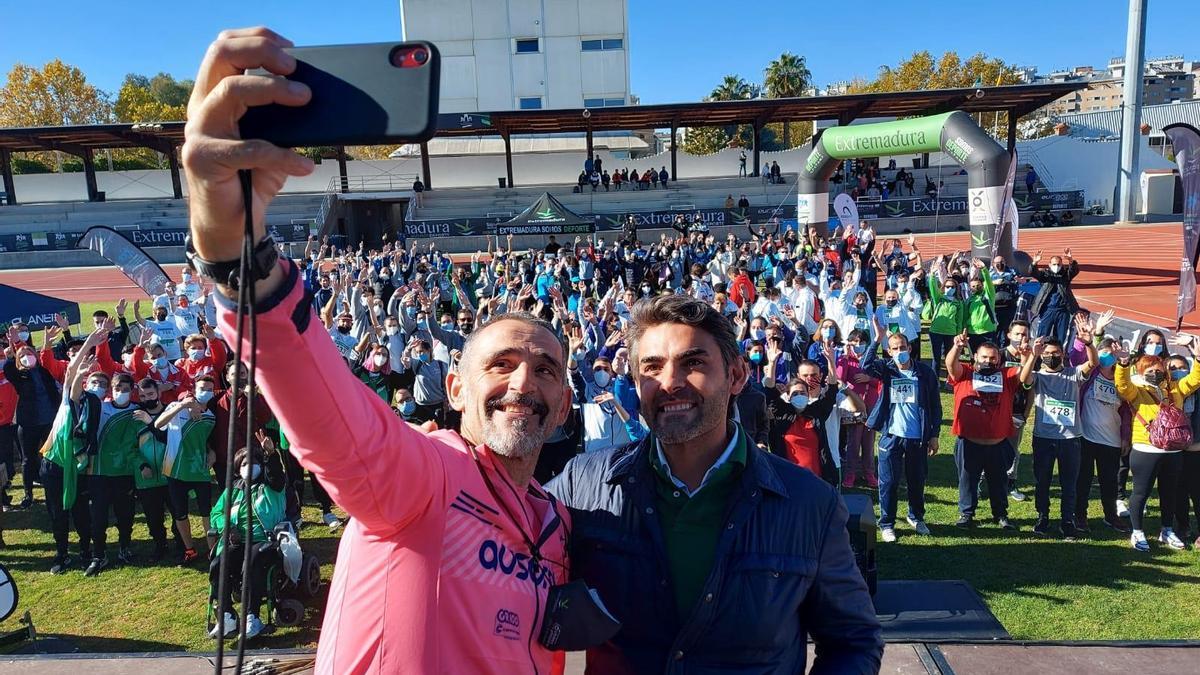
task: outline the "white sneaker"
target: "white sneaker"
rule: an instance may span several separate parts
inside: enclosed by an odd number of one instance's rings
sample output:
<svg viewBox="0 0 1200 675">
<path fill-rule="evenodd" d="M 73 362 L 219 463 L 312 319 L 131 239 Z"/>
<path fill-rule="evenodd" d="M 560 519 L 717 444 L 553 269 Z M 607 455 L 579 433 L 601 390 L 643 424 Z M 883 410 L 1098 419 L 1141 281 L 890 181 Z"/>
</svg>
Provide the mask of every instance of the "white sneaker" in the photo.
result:
<svg viewBox="0 0 1200 675">
<path fill-rule="evenodd" d="M 918 535 L 926 536 L 930 534 L 930 530 L 924 521 L 918 520 L 911 517 L 907 517 L 907 521 L 915 530 Z"/>
<path fill-rule="evenodd" d="M 1118 517 L 1126 518 L 1129 517 L 1129 511 L 1127 503 L 1123 500 L 1118 499 L 1115 503 Z"/>
<path fill-rule="evenodd" d="M 1131 546 L 1136 550 L 1142 552 L 1148 552 L 1150 548 L 1144 532 L 1136 530 L 1131 533 L 1130 542 Z"/>
<path fill-rule="evenodd" d="M 225 612 L 223 621 L 217 623 L 207 635 L 213 639 L 222 639 L 236 633 L 237 629 L 237 622 L 231 612 Z"/>
<path fill-rule="evenodd" d="M 323 514 L 323 521 L 330 531 L 337 531 L 343 524 L 341 520 L 337 518 L 337 516 L 332 513 Z"/>
<path fill-rule="evenodd" d="M 246 631 L 246 639 L 250 639 L 255 637 L 263 631 L 264 625 L 255 614 L 247 614 Z"/>
<path fill-rule="evenodd" d="M 1185 548 L 1184 542 L 1174 533 L 1173 529 L 1165 528 L 1160 532 L 1159 541 L 1164 544 L 1165 544 L 1174 549 L 1181 550 Z"/>
<path fill-rule="evenodd" d="M 895 542 L 897 538 L 893 527 L 886 527 L 881 530 L 881 535 L 882 541 L 890 543 Z"/>
</svg>

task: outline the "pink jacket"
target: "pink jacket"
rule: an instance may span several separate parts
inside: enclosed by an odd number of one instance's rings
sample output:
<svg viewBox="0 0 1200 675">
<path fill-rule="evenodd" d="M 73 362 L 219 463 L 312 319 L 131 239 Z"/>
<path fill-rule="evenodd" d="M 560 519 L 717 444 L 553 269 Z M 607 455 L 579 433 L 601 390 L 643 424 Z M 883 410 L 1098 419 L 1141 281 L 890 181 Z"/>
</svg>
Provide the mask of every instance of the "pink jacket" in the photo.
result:
<svg viewBox="0 0 1200 675">
<path fill-rule="evenodd" d="M 317 674 L 394 673 L 530 673 L 550 673 L 553 655 L 536 641 L 549 586 L 566 581 L 566 536 L 569 514 L 535 483 L 521 497 L 487 448 L 478 448 L 479 462 L 474 461 L 463 438 L 451 430 L 426 434 L 402 422 L 379 396 L 364 386 L 348 369 L 310 307 L 294 263 L 282 262 L 289 276 L 276 297 L 260 301 L 258 382 L 299 462 L 314 473 L 352 519 L 342 535 L 318 647 Z M 222 334 L 234 336 L 233 311 L 225 300 L 220 316 Z M 541 541 L 542 565 L 532 562 L 522 531 L 535 542 Z"/>
</svg>

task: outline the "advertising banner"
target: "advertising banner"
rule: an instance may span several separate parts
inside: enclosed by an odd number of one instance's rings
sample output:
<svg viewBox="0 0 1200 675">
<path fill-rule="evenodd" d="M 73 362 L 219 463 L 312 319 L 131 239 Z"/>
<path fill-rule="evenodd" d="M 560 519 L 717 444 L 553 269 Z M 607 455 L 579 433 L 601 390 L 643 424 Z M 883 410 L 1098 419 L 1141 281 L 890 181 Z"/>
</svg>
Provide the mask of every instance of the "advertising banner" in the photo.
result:
<svg viewBox="0 0 1200 675">
<path fill-rule="evenodd" d="M 841 193 L 834 199 L 834 212 L 843 228 L 857 234 L 860 220 L 858 209 L 853 199 L 846 193 Z"/>
<path fill-rule="evenodd" d="M 1196 273 L 1197 255 L 1200 251 L 1200 187 L 1200 131 L 1187 124 L 1166 125 L 1163 130 L 1173 148 L 1182 183 L 1184 212 L 1183 217 L 1183 249 L 1177 310 L 1177 328 L 1182 325 L 1182 317 L 1196 308 Z"/>
<path fill-rule="evenodd" d="M 116 231 L 107 227 L 93 227 L 85 232 L 79 243 L 79 247 L 95 251 L 114 265 L 128 278 L 153 298 L 166 292 L 170 279 L 160 265 L 136 245 Z"/>
</svg>

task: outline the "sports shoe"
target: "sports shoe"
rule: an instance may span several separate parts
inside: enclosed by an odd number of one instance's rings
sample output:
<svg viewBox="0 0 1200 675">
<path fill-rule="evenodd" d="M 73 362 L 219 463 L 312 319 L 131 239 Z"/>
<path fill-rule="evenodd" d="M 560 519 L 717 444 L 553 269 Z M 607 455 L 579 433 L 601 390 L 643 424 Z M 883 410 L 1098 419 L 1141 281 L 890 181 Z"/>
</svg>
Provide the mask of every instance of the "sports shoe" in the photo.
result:
<svg viewBox="0 0 1200 675">
<path fill-rule="evenodd" d="M 882 541 L 890 543 L 895 542 L 897 538 L 893 527 L 886 527 L 881 529 L 881 537 Z"/>
<path fill-rule="evenodd" d="M 85 576 L 94 577 L 98 575 L 100 571 L 107 567 L 108 563 L 107 557 L 93 557 L 85 572 Z"/>
<path fill-rule="evenodd" d="M 332 513 L 326 513 L 322 515 L 323 521 L 330 531 L 337 531 L 343 524 L 341 520 L 337 518 L 337 516 Z"/>
<path fill-rule="evenodd" d="M 59 575 L 63 574 L 72 566 L 73 561 L 70 555 L 56 558 L 54 563 L 50 569 L 51 574 Z"/>
<path fill-rule="evenodd" d="M 1019 528 L 1015 525 L 1006 517 L 1002 517 L 995 520 L 995 522 L 1002 530 L 1011 531 L 1017 531 Z"/>
<path fill-rule="evenodd" d="M 956 527 L 963 528 L 970 528 L 974 527 L 975 523 L 973 517 L 965 515 L 961 515 L 955 523 Z"/>
<path fill-rule="evenodd" d="M 1033 533 L 1039 536 L 1047 536 L 1049 532 L 1049 522 L 1047 517 L 1039 517 L 1034 526 Z"/>
<path fill-rule="evenodd" d="M 1015 501 L 1022 502 L 1027 499 L 1026 495 L 1018 489 L 1015 488 L 1010 491 L 1009 496 Z"/>
<path fill-rule="evenodd" d="M 1131 533 L 1130 540 L 1131 546 L 1136 550 L 1142 552 L 1148 552 L 1150 548 L 1144 532 L 1135 530 Z"/>
<path fill-rule="evenodd" d="M 1120 533 L 1129 533 L 1130 529 L 1118 516 L 1113 518 L 1105 518 L 1102 522 L 1109 528 Z"/>
<path fill-rule="evenodd" d="M 842 483 L 842 487 L 847 488 L 854 488 L 857 478 L 856 474 L 852 472 L 847 472 L 844 477 Z"/>
<path fill-rule="evenodd" d="M 1081 534 L 1090 534 L 1090 530 L 1089 523 L 1087 519 L 1076 518 L 1074 522 L 1074 526 L 1077 531 Z"/>
<path fill-rule="evenodd" d="M 263 631 L 264 625 L 255 614 L 248 614 L 246 618 L 246 631 L 245 636 L 247 640 L 255 637 Z"/>
<path fill-rule="evenodd" d="M 208 634 L 209 638 L 216 639 L 226 638 L 236 633 L 237 629 L 237 621 L 231 612 L 225 612 L 223 620 L 214 625 Z"/>
<path fill-rule="evenodd" d="M 127 547 L 121 547 L 118 552 L 117 557 L 118 561 L 123 565 L 134 565 L 134 556 L 131 550 Z"/>
<path fill-rule="evenodd" d="M 1068 541 L 1073 541 L 1080 536 L 1080 533 L 1073 523 L 1068 521 L 1063 521 L 1060 525 L 1060 531 L 1064 539 Z"/>
<path fill-rule="evenodd" d="M 18 510 L 28 510 L 33 505 L 33 500 L 31 496 L 26 496 L 15 508 Z"/>
<path fill-rule="evenodd" d="M 910 516 L 909 515 L 906 519 L 910 526 L 912 526 L 918 535 L 926 536 L 930 534 L 930 530 L 923 520 L 918 520 Z"/>
<path fill-rule="evenodd" d="M 873 489 L 877 489 L 879 485 L 878 477 L 872 473 L 868 473 L 865 477 L 865 480 L 868 486 Z"/>
<path fill-rule="evenodd" d="M 1116 506 L 1117 516 L 1123 518 L 1129 518 L 1129 511 L 1127 503 L 1123 500 L 1118 499 L 1115 503 Z"/>
<path fill-rule="evenodd" d="M 1178 550 L 1181 550 L 1185 548 L 1185 544 L 1175 533 L 1171 528 L 1165 528 L 1160 532 L 1159 539 L 1160 543 L 1166 544 L 1171 548 Z"/>
</svg>

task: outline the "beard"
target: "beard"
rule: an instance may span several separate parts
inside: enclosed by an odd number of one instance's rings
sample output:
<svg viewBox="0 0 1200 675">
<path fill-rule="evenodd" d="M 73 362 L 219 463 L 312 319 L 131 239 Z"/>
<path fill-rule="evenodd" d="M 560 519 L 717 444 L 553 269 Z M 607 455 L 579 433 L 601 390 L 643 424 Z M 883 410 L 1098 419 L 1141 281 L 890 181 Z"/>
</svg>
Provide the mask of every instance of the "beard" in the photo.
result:
<svg viewBox="0 0 1200 675">
<path fill-rule="evenodd" d="M 672 445 L 685 443 L 709 431 L 728 418 L 729 391 L 727 389 L 707 399 L 694 392 L 687 392 L 684 396 L 672 397 L 666 402 L 658 400 L 651 410 L 655 411 L 651 419 L 646 419 L 651 431 L 662 443 Z M 692 403 L 696 406 L 685 412 L 660 412 L 658 408 L 669 403 Z"/>
<path fill-rule="evenodd" d="M 483 421 L 483 441 L 488 448 L 500 456 L 516 459 L 532 458 L 541 448 L 546 438 L 545 420 L 549 412 L 548 405 L 528 393 L 517 396 L 504 396 L 491 399 L 485 403 L 486 414 Z M 523 418 L 496 420 L 495 414 L 502 411 L 505 406 L 526 406 L 532 411 L 532 415 Z"/>
</svg>

